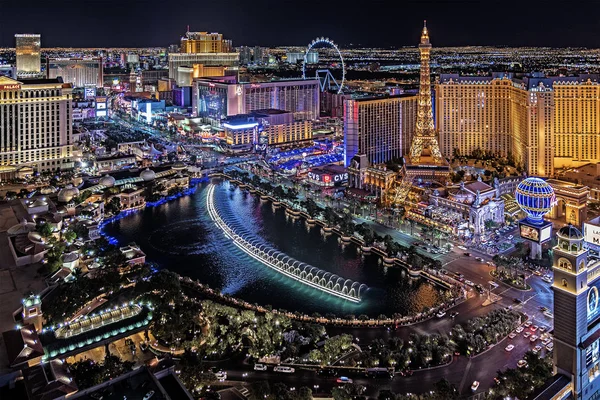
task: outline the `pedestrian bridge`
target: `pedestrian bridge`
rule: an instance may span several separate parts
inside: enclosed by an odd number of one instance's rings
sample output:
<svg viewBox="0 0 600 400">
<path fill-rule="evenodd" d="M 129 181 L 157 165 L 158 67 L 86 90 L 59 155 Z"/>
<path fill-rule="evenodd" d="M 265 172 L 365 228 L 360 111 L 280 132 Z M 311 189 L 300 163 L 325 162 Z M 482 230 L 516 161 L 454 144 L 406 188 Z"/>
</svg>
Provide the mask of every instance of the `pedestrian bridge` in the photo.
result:
<svg viewBox="0 0 600 400">
<path fill-rule="evenodd" d="M 234 211 L 229 208 L 222 210 L 216 207 L 214 199 L 215 185 L 211 184 L 207 190 L 207 209 L 211 218 L 216 224 L 234 244 L 247 254 L 276 271 L 289 277 L 301 283 L 327 293 L 356 303 L 360 302 L 364 293 L 368 289 L 367 285 L 347 279 L 299 261 L 277 250 L 263 239 L 257 236 L 243 225 L 236 217 Z"/>
</svg>

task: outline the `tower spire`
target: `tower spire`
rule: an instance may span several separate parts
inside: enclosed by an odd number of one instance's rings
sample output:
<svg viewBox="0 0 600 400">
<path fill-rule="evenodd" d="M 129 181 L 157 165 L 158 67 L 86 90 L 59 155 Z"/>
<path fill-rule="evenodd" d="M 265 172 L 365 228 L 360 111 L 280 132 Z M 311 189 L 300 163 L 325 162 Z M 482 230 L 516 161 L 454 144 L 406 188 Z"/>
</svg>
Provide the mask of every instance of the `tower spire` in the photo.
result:
<svg viewBox="0 0 600 400">
<path fill-rule="evenodd" d="M 419 46 L 421 64 L 420 69 L 420 80 L 417 110 L 417 120 L 415 132 L 411 146 L 410 153 L 410 159 L 413 164 L 419 163 L 426 148 L 436 164 L 442 163 L 442 157 L 437 139 L 433 120 L 431 90 L 430 71 L 430 57 L 431 45 L 425 20 L 424 25 Z"/>
</svg>

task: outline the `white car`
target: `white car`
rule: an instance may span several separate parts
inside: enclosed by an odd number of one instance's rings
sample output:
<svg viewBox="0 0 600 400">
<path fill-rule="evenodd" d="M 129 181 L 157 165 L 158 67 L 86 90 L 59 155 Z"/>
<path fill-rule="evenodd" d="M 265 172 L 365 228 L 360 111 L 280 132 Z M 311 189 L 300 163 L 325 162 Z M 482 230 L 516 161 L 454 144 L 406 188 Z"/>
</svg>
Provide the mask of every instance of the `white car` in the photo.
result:
<svg viewBox="0 0 600 400">
<path fill-rule="evenodd" d="M 469 280 L 465 280 L 464 283 L 470 286 L 474 286 L 474 283 L 473 282 Z"/>
<path fill-rule="evenodd" d="M 547 311 L 546 310 L 543 314 L 547 317 L 549 318 L 553 318 L 553 314 L 551 312 Z"/>
<path fill-rule="evenodd" d="M 553 346 L 554 346 L 552 342 L 549 343 L 545 346 L 548 351 L 552 351 L 553 350 Z"/>
<path fill-rule="evenodd" d="M 508 335 L 510 339 L 514 339 L 517 335 L 517 333 L 516 332 L 512 332 Z"/>
<path fill-rule="evenodd" d="M 221 381 L 227 380 L 227 372 L 224 371 L 220 371 L 216 373 L 216 377 L 219 381 L 223 382 Z"/>
<path fill-rule="evenodd" d="M 505 347 L 505 351 L 509 352 L 512 351 L 515 347 L 514 345 L 510 344 L 509 345 Z"/>
<path fill-rule="evenodd" d="M 520 327 L 517 327 L 515 331 L 516 333 L 520 333 L 523 332 L 524 328 L 522 326 L 518 326 Z"/>
<path fill-rule="evenodd" d="M 530 338 L 530 342 L 532 342 L 532 343 L 538 340 L 540 338 L 536 335 L 532 335 Z"/>
<path fill-rule="evenodd" d="M 295 369 L 290 367 L 284 366 L 275 366 L 273 370 L 274 372 L 293 373 L 295 372 Z"/>
<path fill-rule="evenodd" d="M 467 250 L 468 249 L 464 246 L 460 245 L 456 247 L 460 248 L 459 249 L 463 250 Z"/>
<path fill-rule="evenodd" d="M 525 360 L 519 360 L 517 364 L 518 368 L 522 368 L 527 367 L 528 364 L 527 363 Z"/>
<path fill-rule="evenodd" d="M 525 338 L 528 338 L 531 334 L 531 332 L 527 331 L 523 334 L 524 339 Z"/>
<path fill-rule="evenodd" d="M 474 381 L 472 384 L 471 389 L 474 393 L 477 390 L 480 384 L 479 381 Z"/>
<path fill-rule="evenodd" d="M 534 354 L 535 354 L 539 353 L 542 349 L 542 346 L 538 345 L 536 345 L 532 350 Z"/>
<path fill-rule="evenodd" d="M 148 400 L 152 398 L 154 396 L 155 392 L 152 390 L 145 394 L 145 397 L 144 395 L 143 400 Z"/>
<path fill-rule="evenodd" d="M 446 314 L 446 312 L 442 311 L 440 311 L 436 314 L 437 318 L 441 318 L 445 316 Z"/>
<path fill-rule="evenodd" d="M 254 370 L 257 371 L 265 371 L 267 370 L 267 366 L 263 364 L 255 364 L 254 366 Z"/>
</svg>

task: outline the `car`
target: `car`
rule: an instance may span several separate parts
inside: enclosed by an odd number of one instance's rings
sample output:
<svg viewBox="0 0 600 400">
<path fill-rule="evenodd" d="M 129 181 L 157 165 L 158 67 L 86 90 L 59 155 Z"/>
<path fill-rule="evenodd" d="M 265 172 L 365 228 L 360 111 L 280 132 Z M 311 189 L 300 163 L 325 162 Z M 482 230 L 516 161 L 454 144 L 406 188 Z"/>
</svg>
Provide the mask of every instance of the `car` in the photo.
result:
<svg viewBox="0 0 600 400">
<path fill-rule="evenodd" d="M 471 255 L 471 253 L 467 252 L 462 253 L 464 254 L 464 256 L 470 257 Z"/>
<path fill-rule="evenodd" d="M 542 279 L 544 282 L 551 283 L 553 282 L 552 278 L 548 276 L 544 276 Z"/>
<path fill-rule="evenodd" d="M 540 345 L 536 345 L 532 350 L 534 354 L 535 354 L 539 353 L 542 349 L 543 347 Z"/>
<path fill-rule="evenodd" d="M 529 320 L 527 321 L 523 324 L 525 327 L 530 327 L 532 325 L 532 321 L 531 320 Z"/>
<path fill-rule="evenodd" d="M 219 381 L 223 382 L 221 381 L 227 380 L 227 372 L 224 371 L 220 371 L 216 373 L 216 377 Z"/>
<path fill-rule="evenodd" d="M 509 235 L 508 238 L 510 240 L 512 240 L 514 236 L 513 235 Z"/>
<path fill-rule="evenodd" d="M 532 343 L 538 340 L 540 338 L 536 335 L 532 335 L 530 338 L 530 342 L 532 342 Z"/>
<path fill-rule="evenodd" d="M 353 383 L 353 380 L 347 377 L 343 376 L 342 376 L 336 379 L 337 384 L 338 383 Z"/>
<path fill-rule="evenodd" d="M 486 261 L 481 257 L 476 257 L 475 259 L 478 261 L 483 263 L 484 262 Z"/>
<path fill-rule="evenodd" d="M 474 286 L 474 283 L 473 282 L 469 280 L 465 280 L 464 283 L 470 286 Z"/>
<path fill-rule="evenodd" d="M 514 345 L 510 344 L 509 345 L 505 347 L 505 351 L 509 352 L 512 351 L 515 347 Z"/>
<path fill-rule="evenodd" d="M 553 314 L 549 311 L 545 311 L 543 314 L 547 317 L 549 318 L 553 318 Z"/>
<path fill-rule="evenodd" d="M 518 368 L 526 368 L 528 364 L 525 360 L 519 360 L 517 363 Z"/>
<path fill-rule="evenodd" d="M 474 381 L 472 384 L 471 389 L 474 393 L 477 390 L 480 384 L 479 381 Z"/>
<path fill-rule="evenodd" d="M 452 311 L 454 312 L 451 312 L 450 316 L 451 318 L 455 318 L 459 313 L 456 311 Z"/>
<path fill-rule="evenodd" d="M 536 332 L 539 328 L 539 327 L 540 326 L 534 325 L 530 327 L 530 329 L 532 332 Z"/>
<path fill-rule="evenodd" d="M 513 298 L 513 302 L 517 303 L 518 304 L 522 303 L 522 300 L 518 298 Z"/>
<path fill-rule="evenodd" d="M 531 337 L 531 332 L 527 331 L 523 334 L 524 339 L 525 338 L 529 338 L 530 335 Z"/>
<path fill-rule="evenodd" d="M 152 390 L 148 392 L 144 395 L 143 400 L 148 400 L 152 398 L 154 396 L 155 392 Z"/>
<path fill-rule="evenodd" d="M 457 247 L 457 248 L 462 250 L 466 250 L 468 249 L 464 246 L 460 245 L 458 246 Z"/>
<path fill-rule="evenodd" d="M 446 312 L 444 311 L 440 311 L 436 314 L 437 318 L 443 318 L 446 314 Z"/>
<path fill-rule="evenodd" d="M 553 346 L 554 346 L 552 342 L 550 343 L 549 343 L 545 346 L 547 350 L 547 351 L 551 351 L 553 350 Z"/>
<path fill-rule="evenodd" d="M 254 365 L 254 370 L 257 371 L 265 371 L 267 370 L 267 366 L 263 364 L 258 363 Z"/>
<path fill-rule="evenodd" d="M 523 332 L 524 328 L 521 326 L 520 326 L 516 328 L 515 331 L 516 333 L 520 333 Z"/>
<path fill-rule="evenodd" d="M 547 329 L 547 327 L 545 326 L 541 326 L 539 329 L 540 332 L 542 333 L 546 331 Z"/>
<path fill-rule="evenodd" d="M 495 289 L 496 288 L 500 286 L 495 282 L 493 281 L 488 281 L 488 284 Z"/>
<path fill-rule="evenodd" d="M 290 373 L 294 373 L 295 371 L 295 369 L 291 367 L 283 366 L 277 366 L 272 370 L 275 372 Z"/>
<path fill-rule="evenodd" d="M 512 332 L 507 336 L 511 339 L 514 339 L 517 335 L 517 333 L 516 332 Z"/>
<path fill-rule="evenodd" d="M 542 276 L 542 274 L 539 270 L 536 270 L 532 273 L 537 276 Z"/>
</svg>

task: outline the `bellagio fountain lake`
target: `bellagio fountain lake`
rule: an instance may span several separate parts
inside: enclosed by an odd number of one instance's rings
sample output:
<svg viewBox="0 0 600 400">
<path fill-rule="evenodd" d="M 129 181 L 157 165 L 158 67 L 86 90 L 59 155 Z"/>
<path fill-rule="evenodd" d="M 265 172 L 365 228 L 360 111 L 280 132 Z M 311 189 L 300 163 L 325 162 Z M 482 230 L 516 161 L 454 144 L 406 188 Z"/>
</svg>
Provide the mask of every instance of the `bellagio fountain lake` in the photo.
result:
<svg viewBox="0 0 600 400">
<path fill-rule="evenodd" d="M 193 194 L 154 207 L 150 207 L 105 225 L 104 232 L 124 245 L 135 241 L 146 254 L 147 261 L 204 283 L 221 292 L 250 302 L 290 311 L 326 314 L 331 312 L 340 316 L 366 314 L 371 316 L 399 314 L 405 315 L 418 313 L 441 302 L 443 296 L 440 288 L 420 278 L 410 277 L 404 267 L 386 267 L 378 255 L 362 253 L 354 243 L 341 244 L 338 235 L 324 233 L 319 225 L 309 225 L 304 218 L 295 218 L 285 213 L 284 207 L 276 207 L 270 202 L 226 182 L 215 184 L 201 184 Z"/>
</svg>

